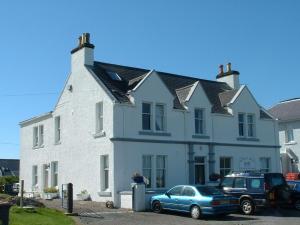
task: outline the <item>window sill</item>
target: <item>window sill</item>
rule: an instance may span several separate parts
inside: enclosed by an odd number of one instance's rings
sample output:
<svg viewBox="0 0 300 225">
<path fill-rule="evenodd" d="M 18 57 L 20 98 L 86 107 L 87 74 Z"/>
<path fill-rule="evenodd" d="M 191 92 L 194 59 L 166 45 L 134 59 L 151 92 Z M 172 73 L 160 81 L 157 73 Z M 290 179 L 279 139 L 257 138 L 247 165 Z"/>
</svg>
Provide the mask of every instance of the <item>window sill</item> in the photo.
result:
<svg viewBox="0 0 300 225">
<path fill-rule="evenodd" d="M 293 141 L 285 143 L 285 145 L 296 145 L 298 143 L 296 141 Z"/>
<path fill-rule="evenodd" d="M 60 145 L 61 143 L 61 141 L 57 141 L 59 142 L 55 142 L 54 145 Z"/>
<path fill-rule="evenodd" d="M 108 191 L 100 191 L 99 193 L 98 191 L 98 196 L 103 197 L 111 197 L 112 196 L 112 192 Z"/>
<path fill-rule="evenodd" d="M 171 136 L 171 133 L 164 132 L 160 132 L 156 131 L 158 132 L 150 131 L 139 131 L 139 135 L 143 135 L 156 136 Z"/>
<path fill-rule="evenodd" d="M 238 137 L 237 140 L 240 141 L 250 141 L 257 142 L 260 140 L 258 138 L 250 137 Z"/>
<path fill-rule="evenodd" d="M 39 145 L 41 146 L 35 146 L 31 149 L 37 149 L 44 148 L 44 145 Z"/>
<path fill-rule="evenodd" d="M 96 133 L 92 136 L 95 138 L 105 137 L 106 135 L 105 131 L 101 131 Z"/>
<path fill-rule="evenodd" d="M 210 137 L 206 135 L 200 134 L 199 134 L 192 135 L 192 138 L 203 139 L 210 139 Z"/>
</svg>

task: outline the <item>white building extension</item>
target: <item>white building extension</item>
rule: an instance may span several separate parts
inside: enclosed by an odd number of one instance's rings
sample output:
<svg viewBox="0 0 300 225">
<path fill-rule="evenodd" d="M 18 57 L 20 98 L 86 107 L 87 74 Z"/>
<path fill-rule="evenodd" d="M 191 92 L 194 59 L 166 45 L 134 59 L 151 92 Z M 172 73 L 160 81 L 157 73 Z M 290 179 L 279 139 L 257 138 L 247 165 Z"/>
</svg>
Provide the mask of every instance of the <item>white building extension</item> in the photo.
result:
<svg viewBox="0 0 300 225">
<path fill-rule="evenodd" d="M 294 99 L 286 100 L 279 103 L 270 109 L 269 111 L 274 117 L 278 119 L 279 123 L 279 139 L 281 147 L 280 152 L 281 154 L 282 170 L 284 174 L 291 172 L 300 172 L 300 166 L 299 162 L 300 152 L 300 101 L 299 97 Z"/>
<path fill-rule="evenodd" d="M 64 89 L 53 111 L 43 115 L 21 122 L 21 160 L 20 179 L 25 180 L 25 191 L 43 192 L 44 187 L 57 186 L 70 182 L 74 184 L 74 195 L 86 189 L 94 201 L 113 200 L 116 206 L 120 205 L 120 192 L 130 190 L 131 177 L 136 171 L 149 179 L 147 190 L 162 190 L 180 184 L 208 183 L 210 174 L 217 173 L 224 175 L 232 171 L 257 170 L 275 172 L 280 172 L 280 161 L 277 124 L 275 120 L 257 103 L 247 86 L 239 84 L 239 72 L 231 70 L 229 63 L 225 73 L 222 66 L 216 81 L 212 81 L 144 69 L 129 67 L 94 61 L 94 46 L 90 43 L 88 34 L 84 34 L 79 41 L 79 46 L 72 51 L 71 72 Z"/>
</svg>

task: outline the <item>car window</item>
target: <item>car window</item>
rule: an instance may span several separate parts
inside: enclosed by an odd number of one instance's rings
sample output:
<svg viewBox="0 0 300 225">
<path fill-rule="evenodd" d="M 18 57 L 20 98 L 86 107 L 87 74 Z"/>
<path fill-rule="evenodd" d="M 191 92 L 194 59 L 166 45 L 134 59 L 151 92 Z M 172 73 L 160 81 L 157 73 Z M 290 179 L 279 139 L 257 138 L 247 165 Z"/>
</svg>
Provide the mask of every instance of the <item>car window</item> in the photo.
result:
<svg viewBox="0 0 300 225">
<path fill-rule="evenodd" d="M 286 185 L 286 182 L 282 174 L 278 173 L 279 174 L 274 173 L 276 174 L 265 174 L 266 181 L 271 188 L 275 186 L 282 185 Z"/>
<path fill-rule="evenodd" d="M 250 188 L 253 189 L 259 189 L 263 188 L 263 179 L 257 178 L 251 178 L 250 181 Z"/>
<path fill-rule="evenodd" d="M 168 193 L 168 194 L 173 195 L 177 195 L 178 196 L 179 194 L 180 196 L 183 188 L 182 186 L 178 186 L 176 187 L 175 187 L 169 190 Z"/>
<path fill-rule="evenodd" d="M 300 192 L 300 184 L 296 184 L 295 186 L 295 190 L 299 192 Z"/>
<path fill-rule="evenodd" d="M 239 177 L 235 178 L 235 180 L 234 187 L 237 188 L 245 188 L 245 178 Z"/>
<path fill-rule="evenodd" d="M 182 193 L 183 196 L 195 196 L 195 190 L 194 192 L 193 188 L 189 187 L 185 187 Z"/>
<path fill-rule="evenodd" d="M 214 187 L 210 186 L 198 186 L 197 189 L 201 195 L 205 196 L 218 195 L 223 195 L 223 193 L 218 189 Z"/>
<path fill-rule="evenodd" d="M 221 186 L 224 187 L 232 187 L 233 186 L 233 182 L 234 178 L 232 177 L 225 177 L 222 182 Z"/>
</svg>

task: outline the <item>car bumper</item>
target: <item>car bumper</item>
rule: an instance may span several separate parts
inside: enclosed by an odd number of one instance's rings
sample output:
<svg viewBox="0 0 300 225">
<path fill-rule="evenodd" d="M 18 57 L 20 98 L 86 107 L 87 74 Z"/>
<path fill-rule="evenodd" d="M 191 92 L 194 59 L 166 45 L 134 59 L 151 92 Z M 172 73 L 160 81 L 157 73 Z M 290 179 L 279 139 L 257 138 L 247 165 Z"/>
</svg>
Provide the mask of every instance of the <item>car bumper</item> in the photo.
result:
<svg viewBox="0 0 300 225">
<path fill-rule="evenodd" d="M 237 212 L 239 209 L 239 205 L 235 205 L 233 206 L 226 206 L 210 207 L 203 207 L 201 208 L 202 212 L 202 214 L 213 215 L 224 214 L 228 214 Z"/>
</svg>

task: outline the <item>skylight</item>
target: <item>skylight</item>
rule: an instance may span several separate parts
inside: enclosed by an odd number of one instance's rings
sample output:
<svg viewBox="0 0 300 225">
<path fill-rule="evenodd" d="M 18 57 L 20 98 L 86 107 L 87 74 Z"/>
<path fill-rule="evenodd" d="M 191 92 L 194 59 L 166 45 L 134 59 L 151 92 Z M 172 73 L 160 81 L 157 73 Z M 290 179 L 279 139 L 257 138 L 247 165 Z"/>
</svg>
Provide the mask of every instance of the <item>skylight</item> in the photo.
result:
<svg viewBox="0 0 300 225">
<path fill-rule="evenodd" d="M 121 77 L 115 72 L 110 71 L 106 71 L 108 75 L 109 75 L 111 79 L 118 81 L 122 81 Z"/>
</svg>

